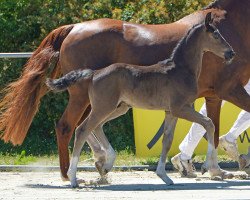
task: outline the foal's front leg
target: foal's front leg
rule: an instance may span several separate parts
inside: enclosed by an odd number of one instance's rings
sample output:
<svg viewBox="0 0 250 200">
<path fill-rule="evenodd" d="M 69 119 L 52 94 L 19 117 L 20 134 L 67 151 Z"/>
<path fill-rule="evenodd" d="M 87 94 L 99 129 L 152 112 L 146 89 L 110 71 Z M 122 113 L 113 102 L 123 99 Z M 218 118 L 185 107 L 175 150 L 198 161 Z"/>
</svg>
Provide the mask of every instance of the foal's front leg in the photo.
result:
<svg viewBox="0 0 250 200">
<path fill-rule="evenodd" d="M 205 129 L 207 133 L 208 144 L 207 159 L 208 160 L 207 164 L 208 166 L 209 172 L 212 178 L 220 174 L 221 176 L 221 172 L 217 159 L 217 155 L 214 143 L 214 134 L 215 128 L 211 119 L 207 117 L 202 115 L 198 112 L 193 109 L 190 105 L 184 105 L 182 108 L 178 109 L 174 109 L 175 113 L 175 115 L 179 117 L 199 124 L 203 126 Z"/>
<path fill-rule="evenodd" d="M 87 138 L 95 128 L 98 124 L 99 121 L 95 120 L 95 117 L 94 120 L 91 114 L 90 115 L 90 116 L 85 119 L 83 123 L 76 128 L 75 133 L 75 137 L 73 150 L 72 157 L 70 163 L 69 169 L 67 173 L 71 183 L 71 187 L 76 188 L 74 187 L 78 187 L 78 184 L 76 176 L 77 168 L 77 166 L 82 148 Z"/>
<path fill-rule="evenodd" d="M 166 112 L 164 128 L 164 131 L 162 143 L 162 151 L 160 159 L 157 167 L 156 174 L 168 185 L 172 185 L 173 183 L 173 182 L 167 175 L 165 169 L 167 154 L 171 147 L 173 139 L 174 132 L 177 120 L 177 118 L 172 116 L 172 115 L 169 111 L 168 113 Z"/>
</svg>

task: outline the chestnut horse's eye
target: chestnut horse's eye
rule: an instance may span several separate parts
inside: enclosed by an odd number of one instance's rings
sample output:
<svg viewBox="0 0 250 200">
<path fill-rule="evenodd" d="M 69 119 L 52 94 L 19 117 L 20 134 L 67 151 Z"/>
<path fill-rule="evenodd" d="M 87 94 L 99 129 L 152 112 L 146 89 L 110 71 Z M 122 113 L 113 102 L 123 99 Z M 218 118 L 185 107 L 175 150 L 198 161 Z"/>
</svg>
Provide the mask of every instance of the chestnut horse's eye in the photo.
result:
<svg viewBox="0 0 250 200">
<path fill-rule="evenodd" d="M 213 32 L 213 37 L 216 39 L 218 39 L 220 36 L 219 32 L 217 30 Z"/>
</svg>

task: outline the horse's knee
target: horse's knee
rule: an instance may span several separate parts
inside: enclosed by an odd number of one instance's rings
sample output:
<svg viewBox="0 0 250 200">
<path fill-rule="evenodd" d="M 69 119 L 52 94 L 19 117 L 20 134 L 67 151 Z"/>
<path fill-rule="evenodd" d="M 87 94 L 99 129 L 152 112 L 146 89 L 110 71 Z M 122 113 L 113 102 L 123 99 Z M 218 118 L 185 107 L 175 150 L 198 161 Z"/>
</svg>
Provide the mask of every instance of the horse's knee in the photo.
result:
<svg viewBox="0 0 250 200">
<path fill-rule="evenodd" d="M 75 131 L 75 140 L 79 140 L 84 134 L 84 133 L 86 130 L 85 131 L 86 127 L 86 123 L 83 123 L 83 124 L 77 127 Z"/>
<path fill-rule="evenodd" d="M 70 127 L 70 126 L 67 122 L 59 121 L 56 125 L 55 129 L 56 129 L 57 138 L 60 139 L 70 139 L 73 132 L 72 127 Z"/>
</svg>

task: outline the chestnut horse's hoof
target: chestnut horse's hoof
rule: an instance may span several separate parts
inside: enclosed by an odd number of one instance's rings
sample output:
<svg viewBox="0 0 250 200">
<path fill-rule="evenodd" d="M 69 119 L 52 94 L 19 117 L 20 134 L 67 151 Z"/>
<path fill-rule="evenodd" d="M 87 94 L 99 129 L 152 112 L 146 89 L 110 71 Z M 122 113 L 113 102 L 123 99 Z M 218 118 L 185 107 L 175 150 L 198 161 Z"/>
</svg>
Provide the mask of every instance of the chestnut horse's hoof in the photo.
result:
<svg viewBox="0 0 250 200">
<path fill-rule="evenodd" d="M 61 180 L 65 182 L 68 181 L 69 181 L 69 179 L 67 175 L 65 176 L 61 174 Z"/>
<path fill-rule="evenodd" d="M 212 169 L 208 170 L 212 180 L 219 180 L 228 179 L 232 179 L 234 176 L 234 174 L 225 170 L 223 170 L 219 168 L 214 168 L 216 169 Z"/>
</svg>

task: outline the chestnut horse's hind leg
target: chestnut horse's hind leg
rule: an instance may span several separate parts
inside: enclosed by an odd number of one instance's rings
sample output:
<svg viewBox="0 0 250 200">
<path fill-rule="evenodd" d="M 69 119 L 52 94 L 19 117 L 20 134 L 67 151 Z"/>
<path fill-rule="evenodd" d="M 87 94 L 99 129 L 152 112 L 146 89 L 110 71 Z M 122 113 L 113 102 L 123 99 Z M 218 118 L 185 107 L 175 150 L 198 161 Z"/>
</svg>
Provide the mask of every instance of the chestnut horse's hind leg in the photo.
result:
<svg viewBox="0 0 250 200">
<path fill-rule="evenodd" d="M 67 172 L 69 167 L 69 155 L 68 146 L 74 130 L 78 122 L 82 115 L 82 114 L 89 104 L 89 99 L 87 98 L 87 94 L 83 94 L 83 90 L 80 92 L 75 92 L 73 96 L 71 93 L 68 104 L 61 118 L 57 124 L 56 127 L 57 142 L 58 144 L 59 157 L 61 173 L 61 176 L 63 180 L 68 180 Z"/>
<path fill-rule="evenodd" d="M 177 118 L 172 116 L 172 115 L 169 111 L 167 114 L 166 112 L 164 127 L 164 131 L 162 143 L 162 151 L 160 159 L 157 167 L 156 174 L 168 185 L 172 185 L 173 183 L 173 182 L 167 175 L 165 169 L 167 154 L 172 144 L 174 132 L 177 120 Z"/>
<path fill-rule="evenodd" d="M 219 147 L 218 146 L 219 136 L 220 114 L 222 102 L 222 100 L 217 97 L 205 97 L 206 102 L 206 106 L 207 116 L 208 117 L 213 121 L 215 128 L 214 138 L 215 148 Z"/>
<path fill-rule="evenodd" d="M 206 104 L 207 116 L 214 122 L 215 128 L 214 138 L 215 148 L 219 147 L 218 146 L 219 132 L 219 122 L 221 106 L 221 102 L 222 102 L 219 98 L 213 97 L 206 97 Z M 232 173 L 225 170 L 221 170 L 221 174 L 223 178 L 232 178 L 234 175 Z M 205 163 L 201 166 L 201 171 L 203 175 L 207 170 L 208 172 L 208 160 L 206 159 Z M 213 151 L 213 157 L 216 157 L 217 159 L 217 151 Z"/>
</svg>

